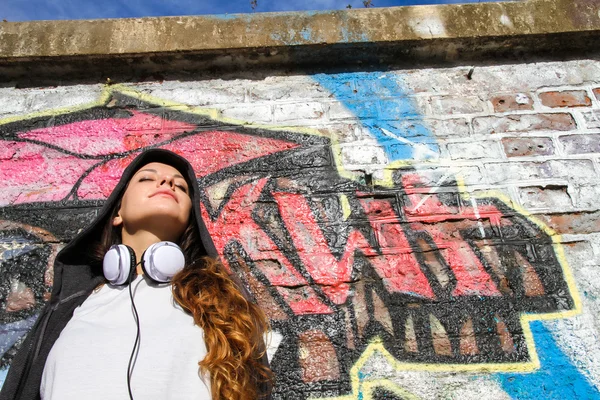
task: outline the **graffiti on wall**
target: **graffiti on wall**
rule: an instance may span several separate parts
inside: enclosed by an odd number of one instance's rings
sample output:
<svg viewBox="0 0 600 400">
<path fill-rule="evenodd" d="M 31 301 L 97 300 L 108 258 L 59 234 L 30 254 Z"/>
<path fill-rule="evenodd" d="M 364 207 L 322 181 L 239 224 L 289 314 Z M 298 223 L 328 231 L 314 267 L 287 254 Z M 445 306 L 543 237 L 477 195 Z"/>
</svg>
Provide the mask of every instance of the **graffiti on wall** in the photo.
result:
<svg viewBox="0 0 600 400">
<path fill-rule="evenodd" d="M 341 168 L 335 140 L 312 132 L 255 127 L 221 119 L 217 113 L 168 104 L 122 88 L 109 90 L 95 106 L 1 123 L 0 194 L 2 229 L 0 289 L 2 329 L 0 335 L 2 366 L 8 366 L 21 337 L 33 321 L 51 285 L 51 262 L 59 245 L 87 223 L 112 190 L 126 165 L 144 148 L 159 147 L 175 151 L 190 160 L 195 169 L 202 194 L 201 212 L 225 266 L 240 277 L 271 319 L 273 329 L 283 336 L 271 364 L 280 379 L 274 393 L 281 398 L 303 398 L 356 394 L 356 367 L 374 350 L 386 355 L 397 368 L 434 370 L 497 371 L 525 371 L 540 367 L 529 322 L 543 316 L 557 318 L 578 308 L 572 282 L 550 231 L 495 196 L 470 196 L 444 171 L 425 174 L 407 165 L 390 168 L 386 182 L 349 177 Z M 372 389 L 371 398 L 412 398 L 410 394 L 380 386 Z"/>
</svg>

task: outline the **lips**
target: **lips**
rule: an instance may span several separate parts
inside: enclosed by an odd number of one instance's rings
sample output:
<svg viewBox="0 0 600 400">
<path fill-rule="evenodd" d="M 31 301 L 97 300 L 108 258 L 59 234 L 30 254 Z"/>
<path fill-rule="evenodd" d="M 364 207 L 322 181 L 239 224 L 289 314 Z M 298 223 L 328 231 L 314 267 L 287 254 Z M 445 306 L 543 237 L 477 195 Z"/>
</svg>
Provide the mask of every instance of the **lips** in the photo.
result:
<svg viewBox="0 0 600 400">
<path fill-rule="evenodd" d="M 159 195 L 166 195 L 172 198 L 177 202 L 178 202 L 178 200 L 176 196 L 172 191 L 166 190 L 159 190 L 151 195 L 150 197 L 153 197 Z"/>
</svg>

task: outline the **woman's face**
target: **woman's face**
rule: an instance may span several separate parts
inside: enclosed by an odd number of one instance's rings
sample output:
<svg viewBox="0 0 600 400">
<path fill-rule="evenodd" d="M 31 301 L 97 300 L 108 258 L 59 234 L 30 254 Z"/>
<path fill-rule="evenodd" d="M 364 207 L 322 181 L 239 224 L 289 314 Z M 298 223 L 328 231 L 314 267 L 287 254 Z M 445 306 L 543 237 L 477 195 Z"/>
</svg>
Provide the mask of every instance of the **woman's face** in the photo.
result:
<svg viewBox="0 0 600 400">
<path fill-rule="evenodd" d="M 117 215 L 113 221 L 113 226 L 120 226 L 130 234 L 135 234 L 138 230 L 157 231 L 164 236 L 163 240 L 176 241 L 187 227 L 192 206 L 187 182 L 178 170 L 170 165 L 154 162 L 144 166 L 134 174 L 129 182 L 121 201 L 121 205 Z"/>
</svg>

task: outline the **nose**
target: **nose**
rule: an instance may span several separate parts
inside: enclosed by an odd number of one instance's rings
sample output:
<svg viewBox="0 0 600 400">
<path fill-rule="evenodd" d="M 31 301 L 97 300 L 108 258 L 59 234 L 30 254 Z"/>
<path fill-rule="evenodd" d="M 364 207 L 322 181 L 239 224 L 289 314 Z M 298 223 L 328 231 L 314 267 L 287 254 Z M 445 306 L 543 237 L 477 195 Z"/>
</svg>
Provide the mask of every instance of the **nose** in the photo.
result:
<svg viewBox="0 0 600 400">
<path fill-rule="evenodd" d="M 161 186 L 165 184 L 169 186 L 171 189 L 175 189 L 175 179 L 173 175 L 167 175 L 169 174 L 161 176 L 161 177 L 158 181 L 159 186 Z"/>
</svg>

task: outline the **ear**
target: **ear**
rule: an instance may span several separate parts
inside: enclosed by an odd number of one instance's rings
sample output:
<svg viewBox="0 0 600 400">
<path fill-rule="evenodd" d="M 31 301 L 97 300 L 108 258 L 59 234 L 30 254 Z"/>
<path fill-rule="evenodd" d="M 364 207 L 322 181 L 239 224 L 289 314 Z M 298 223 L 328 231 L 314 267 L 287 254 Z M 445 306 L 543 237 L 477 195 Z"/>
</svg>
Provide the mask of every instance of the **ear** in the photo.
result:
<svg viewBox="0 0 600 400">
<path fill-rule="evenodd" d="M 123 220 L 119 213 L 114 219 L 113 218 L 112 225 L 115 226 L 120 226 L 123 222 Z"/>
</svg>

